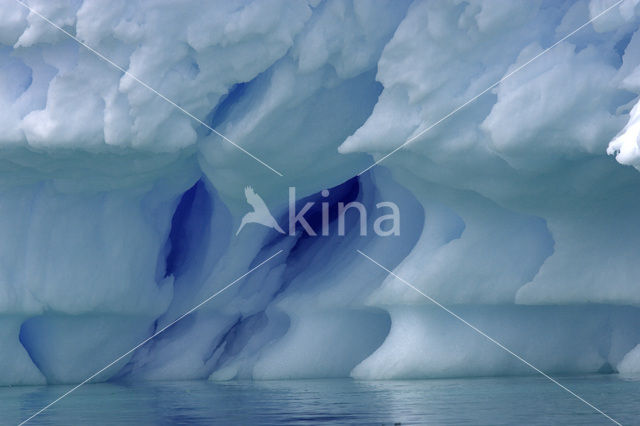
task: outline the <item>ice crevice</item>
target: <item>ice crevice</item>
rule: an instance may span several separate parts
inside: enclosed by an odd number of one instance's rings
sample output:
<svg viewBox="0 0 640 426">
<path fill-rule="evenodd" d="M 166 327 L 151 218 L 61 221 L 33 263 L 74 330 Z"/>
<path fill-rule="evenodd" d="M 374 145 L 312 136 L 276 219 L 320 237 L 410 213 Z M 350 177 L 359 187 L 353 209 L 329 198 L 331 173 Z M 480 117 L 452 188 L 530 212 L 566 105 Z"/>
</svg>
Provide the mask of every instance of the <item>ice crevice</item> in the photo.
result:
<svg viewBox="0 0 640 426">
<path fill-rule="evenodd" d="M 253 224 L 249 236 L 259 240 L 254 245 L 254 258 L 247 267 L 252 267 L 276 249 L 285 250 L 284 256 L 210 302 L 207 306 L 169 329 L 140 350 L 113 379 L 122 380 L 211 377 L 215 379 L 246 378 L 272 378 L 345 377 L 354 366 L 377 348 L 389 330 L 389 317 L 383 310 L 365 306 L 360 301 L 374 289 L 368 278 L 358 286 L 353 286 L 349 277 L 363 272 L 354 255 L 355 248 L 369 246 L 381 252 L 387 251 L 374 236 L 360 236 L 359 226 L 354 226 L 360 219 L 357 212 L 351 211 L 345 217 L 347 233 L 343 236 L 308 236 L 298 223 L 296 236 L 284 235 Z M 224 254 L 215 260 L 207 253 L 209 272 L 199 275 L 189 269 L 198 263 L 190 261 L 189 266 L 174 276 L 174 298 L 167 311 L 155 323 L 156 328 L 162 327 L 222 285 L 217 270 L 229 268 L 226 255 L 241 259 L 248 246 L 226 247 L 231 228 L 224 224 L 231 219 L 228 214 L 216 214 L 216 210 L 225 210 L 215 195 L 211 200 L 212 211 L 211 224 L 204 229 L 216 230 L 204 251 L 216 251 Z M 334 235 L 338 227 L 336 211 L 338 202 L 358 201 L 371 208 L 383 197 L 370 176 L 365 175 L 329 189 L 329 198 L 315 193 L 298 201 L 298 208 L 309 202 L 326 201 L 332 214 L 328 217 L 331 231 Z M 203 213 L 184 214 L 184 202 L 197 210 L 197 197 L 212 194 L 199 183 L 182 196 L 182 200 L 175 213 L 173 223 L 189 233 L 200 234 L 203 229 L 198 222 Z M 410 249 L 422 224 L 421 220 L 406 220 L 405 227 L 416 230 L 395 240 L 396 252 L 389 259 L 396 263 Z M 396 186 L 387 184 L 382 186 L 400 206 L 420 210 L 420 206 L 407 192 Z M 322 208 L 319 202 L 305 215 L 311 227 L 320 230 Z M 329 274 L 335 278 L 324 283 L 318 283 L 318 274 Z M 309 356 L 300 357 L 293 348 L 305 347 Z M 177 217 L 192 218 L 184 222 L 177 221 Z M 370 229 L 375 217 L 367 218 Z M 235 253 L 227 254 L 218 244 Z M 340 243 L 340 249 L 334 247 L 336 237 Z M 177 257 L 171 249 L 167 258 Z M 191 287 L 178 291 L 185 284 Z"/>
<path fill-rule="evenodd" d="M 521 365 L 355 252 L 364 252 L 547 372 L 558 373 L 640 373 L 639 324 L 640 176 L 640 2 L 627 0 L 364 174 L 359 172 L 598 14 L 607 3 L 594 0 L 528 2 L 468 0 L 458 2 L 388 1 L 230 2 L 167 4 L 97 0 L 66 3 L 31 0 L 30 5 L 285 175 L 279 177 L 11 1 L 0 12 L 0 328 L 0 384 L 77 383 L 276 252 L 283 253 L 101 375 L 95 380 L 254 379 L 349 377 L 368 379 L 444 377 L 531 373 Z M 314 230 L 322 226 L 324 202 L 329 208 L 329 235 L 309 235 L 299 224 L 291 236 L 254 223 L 238 231 L 241 219 L 251 209 L 244 195 L 247 186 L 262 198 L 283 230 L 289 231 L 289 187 L 295 188 L 295 209 L 314 203 L 304 216 Z M 379 236 L 372 232 L 379 202 L 396 202 L 400 212 L 400 235 Z M 361 235 L 358 210 L 347 211 L 344 236 L 338 234 L 337 204 L 353 201 L 367 207 L 366 235 Z"/>
</svg>

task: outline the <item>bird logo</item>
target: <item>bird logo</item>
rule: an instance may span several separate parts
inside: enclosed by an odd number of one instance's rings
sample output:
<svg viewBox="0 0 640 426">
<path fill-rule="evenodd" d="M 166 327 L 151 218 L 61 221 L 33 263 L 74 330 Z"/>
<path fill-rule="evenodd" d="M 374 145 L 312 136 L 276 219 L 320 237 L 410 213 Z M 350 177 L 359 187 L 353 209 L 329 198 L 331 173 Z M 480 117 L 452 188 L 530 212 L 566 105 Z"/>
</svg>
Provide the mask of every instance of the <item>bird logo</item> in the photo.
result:
<svg viewBox="0 0 640 426">
<path fill-rule="evenodd" d="M 245 196 L 248 203 L 253 207 L 254 211 L 245 214 L 242 219 L 236 235 L 238 235 L 244 226 L 251 223 L 257 223 L 274 229 L 280 233 L 285 234 L 285 233 L 276 221 L 272 214 L 270 212 L 263 199 L 255 192 L 251 186 L 247 186 L 245 189 Z"/>
</svg>

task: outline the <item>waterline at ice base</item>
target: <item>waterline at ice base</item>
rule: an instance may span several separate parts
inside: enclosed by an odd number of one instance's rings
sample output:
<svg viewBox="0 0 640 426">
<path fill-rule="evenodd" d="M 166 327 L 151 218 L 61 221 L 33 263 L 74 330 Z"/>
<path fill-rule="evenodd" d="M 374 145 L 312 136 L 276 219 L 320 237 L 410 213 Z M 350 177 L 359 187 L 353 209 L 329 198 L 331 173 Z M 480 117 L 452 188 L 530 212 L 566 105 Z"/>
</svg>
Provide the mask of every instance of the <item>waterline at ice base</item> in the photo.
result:
<svg viewBox="0 0 640 426">
<path fill-rule="evenodd" d="M 0 0 L 0 385 L 78 384 L 166 326 L 162 332 L 91 379 L 92 383 L 192 380 L 355 378 L 365 380 L 534 375 L 538 373 L 401 281 L 408 282 L 547 374 L 640 374 L 640 1 L 607 1 L 260 1 L 168 2 L 92 0 L 19 2 Z M 184 313 L 277 253 L 273 258 L 185 317 Z"/>
</svg>

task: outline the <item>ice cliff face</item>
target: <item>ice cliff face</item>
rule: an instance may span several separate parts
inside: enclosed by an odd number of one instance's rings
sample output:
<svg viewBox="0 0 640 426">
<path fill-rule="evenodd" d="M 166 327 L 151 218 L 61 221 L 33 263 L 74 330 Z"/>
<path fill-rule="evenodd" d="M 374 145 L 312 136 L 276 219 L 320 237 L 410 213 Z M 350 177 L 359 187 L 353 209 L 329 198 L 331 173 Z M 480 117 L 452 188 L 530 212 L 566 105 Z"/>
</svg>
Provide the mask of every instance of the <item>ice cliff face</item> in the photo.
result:
<svg viewBox="0 0 640 426">
<path fill-rule="evenodd" d="M 66 383 L 81 381 L 280 249 L 282 254 L 99 376 L 99 380 L 355 377 L 360 378 L 404 378 L 527 373 L 527 368 L 358 254 L 359 249 L 548 372 L 640 372 L 640 263 L 636 257 L 640 249 L 640 103 L 640 2 L 626 0 L 513 75 L 509 74 L 614 3 L 605 1 L 420 1 L 200 2 L 83 0 L 27 2 L 31 7 L 130 73 L 124 74 L 13 0 L 4 0 L 0 9 L 0 240 L 0 384 Z M 286 229 L 288 188 L 295 187 L 299 205 L 316 202 L 306 216 L 313 227 L 322 223 L 320 205 L 359 201 L 372 213 L 383 200 L 398 204 L 401 214 L 401 235 L 360 235 L 357 215 L 347 214 L 345 236 L 338 235 L 335 215 L 331 216 L 331 235 L 312 237 L 299 228 L 294 237 L 252 224 L 235 236 L 241 218 L 248 210 L 243 187 L 253 186 Z M 280 177 L 136 81 L 132 74 L 282 173 Z M 421 135 L 434 123 L 508 74 L 494 89 Z M 417 134 L 415 141 L 358 177 L 369 165 Z"/>
</svg>

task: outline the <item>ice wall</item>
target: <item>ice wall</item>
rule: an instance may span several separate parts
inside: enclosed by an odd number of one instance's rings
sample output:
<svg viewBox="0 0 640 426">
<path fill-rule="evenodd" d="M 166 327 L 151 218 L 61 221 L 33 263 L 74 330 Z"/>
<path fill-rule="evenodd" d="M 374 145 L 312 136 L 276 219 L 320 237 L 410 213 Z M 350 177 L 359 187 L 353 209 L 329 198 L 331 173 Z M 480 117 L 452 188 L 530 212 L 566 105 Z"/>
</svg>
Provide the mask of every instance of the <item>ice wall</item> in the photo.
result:
<svg viewBox="0 0 640 426">
<path fill-rule="evenodd" d="M 356 1 L 264 2 L 28 1 L 33 8 L 131 74 L 126 75 L 12 0 L 0 7 L 0 329 L 0 384 L 65 383 L 80 381 L 280 249 L 279 256 L 97 378 L 103 380 L 353 377 L 372 379 L 528 373 L 523 366 L 355 252 L 360 249 L 545 370 L 561 373 L 639 371 L 638 289 L 640 236 L 638 196 L 639 170 L 640 6 L 636 0 L 627 0 L 549 51 L 544 50 L 613 4 L 606 1 Z M 248 210 L 243 187 L 252 185 L 286 230 L 288 187 L 295 187 L 299 205 L 317 203 L 306 216 L 314 227 L 321 226 L 321 203 L 362 202 L 370 213 L 365 225 L 371 230 L 378 202 L 393 201 L 401 208 L 401 233 L 397 236 L 360 235 L 357 211 L 347 214 L 346 236 L 337 235 L 337 217 L 333 214 L 328 236 L 284 235 L 252 223 L 235 236 L 241 218 Z M 133 75 L 282 173 L 279 177 L 135 80 Z M 436 126 L 430 126 L 504 77 L 494 88 Z M 364 174 L 357 174 L 413 136 L 415 140 Z"/>
</svg>

